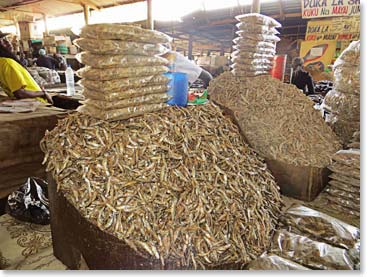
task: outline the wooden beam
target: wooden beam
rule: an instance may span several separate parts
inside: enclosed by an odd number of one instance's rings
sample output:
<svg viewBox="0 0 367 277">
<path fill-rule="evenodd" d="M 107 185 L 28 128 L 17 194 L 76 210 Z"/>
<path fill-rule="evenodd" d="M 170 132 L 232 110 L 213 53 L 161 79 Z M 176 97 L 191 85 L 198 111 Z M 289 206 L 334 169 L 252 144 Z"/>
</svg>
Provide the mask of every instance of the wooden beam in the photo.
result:
<svg viewBox="0 0 367 277">
<path fill-rule="evenodd" d="M 260 0 L 252 0 L 251 13 L 260 13 Z"/>
<path fill-rule="evenodd" d="M 82 5 L 87 5 L 91 8 L 95 10 L 99 10 L 102 8 L 98 6 L 93 2 L 88 0 L 89 1 L 85 0 L 56 0 L 54 1 L 61 2 L 71 4 L 79 5 L 84 6 Z"/>
<path fill-rule="evenodd" d="M 89 23 L 89 14 L 90 16 L 89 6 L 84 4 L 81 6 L 83 6 L 84 20 L 86 25 L 90 24 Z"/>
<path fill-rule="evenodd" d="M 43 19 L 45 30 L 45 34 L 48 35 L 49 35 L 49 31 L 48 27 L 47 16 L 46 14 L 43 14 Z"/>
<path fill-rule="evenodd" d="M 151 30 L 155 29 L 154 28 L 154 24 L 152 12 L 152 0 L 148 0 L 146 1 L 147 3 L 147 28 Z"/>
</svg>

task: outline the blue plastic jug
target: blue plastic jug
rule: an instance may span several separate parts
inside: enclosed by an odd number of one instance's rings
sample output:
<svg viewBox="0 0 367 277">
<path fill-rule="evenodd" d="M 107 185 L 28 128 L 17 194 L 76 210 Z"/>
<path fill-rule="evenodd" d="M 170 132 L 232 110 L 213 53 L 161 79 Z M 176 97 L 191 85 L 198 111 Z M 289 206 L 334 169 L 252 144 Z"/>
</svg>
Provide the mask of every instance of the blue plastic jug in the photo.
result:
<svg viewBox="0 0 367 277">
<path fill-rule="evenodd" d="M 168 84 L 170 88 L 169 89 L 167 93 L 172 97 L 171 99 L 167 101 L 167 104 L 171 105 L 175 105 L 184 107 L 187 106 L 188 98 L 188 81 L 186 73 L 176 72 L 170 72 L 163 74 L 170 79 L 169 83 Z"/>
</svg>

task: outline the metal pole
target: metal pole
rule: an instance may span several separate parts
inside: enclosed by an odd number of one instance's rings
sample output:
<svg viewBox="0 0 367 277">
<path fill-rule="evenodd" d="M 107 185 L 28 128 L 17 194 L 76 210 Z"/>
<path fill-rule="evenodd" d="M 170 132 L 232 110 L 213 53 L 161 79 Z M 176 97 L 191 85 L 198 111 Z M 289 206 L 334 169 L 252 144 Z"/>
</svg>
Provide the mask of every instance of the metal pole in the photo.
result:
<svg viewBox="0 0 367 277">
<path fill-rule="evenodd" d="M 253 0 L 252 3 L 251 9 L 251 13 L 260 13 L 260 0 Z"/>
<path fill-rule="evenodd" d="M 193 46 L 193 42 L 192 35 L 189 35 L 188 50 L 188 57 L 191 61 L 193 58 L 192 54 Z"/>
<path fill-rule="evenodd" d="M 87 5 L 83 5 L 84 16 L 85 24 L 88 25 L 89 23 L 89 17 L 90 13 L 89 10 L 89 6 Z"/>
<path fill-rule="evenodd" d="M 153 30 L 154 28 L 154 23 L 152 13 L 152 0 L 147 0 L 147 28 Z"/>
</svg>

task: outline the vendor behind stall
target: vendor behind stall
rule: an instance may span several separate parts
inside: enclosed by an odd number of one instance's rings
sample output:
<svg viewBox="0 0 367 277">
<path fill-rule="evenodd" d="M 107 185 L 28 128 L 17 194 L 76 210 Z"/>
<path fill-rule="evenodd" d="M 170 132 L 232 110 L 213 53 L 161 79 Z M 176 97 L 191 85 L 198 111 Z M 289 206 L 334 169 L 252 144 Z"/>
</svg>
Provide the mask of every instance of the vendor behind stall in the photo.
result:
<svg viewBox="0 0 367 277">
<path fill-rule="evenodd" d="M 22 99 L 25 98 L 34 98 L 41 102 L 48 102 L 52 103 L 52 99 L 45 91 L 41 89 L 31 76 L 29 72 L 25 69 L 21 63 L 17 58 L 12 52 L 12 46 L 7 37 L 10 34 L 0 32 L 0 84 L 3 89 L 8 96 L 12 98 Z"/>
<path fill-rule="evenodd" d="M 299 57 L 295 57 L 292 62 L 293 72 L 292 76 L 291 81 L 292 84 L 296 85 L 297 88 L 303 90 L 303 91 L 306 95 L 313 94 L 314 94 L 314 87 L 313 80 L 309 72 L 305 71 L 304 68 L 304 60 Z"/>
</svg>

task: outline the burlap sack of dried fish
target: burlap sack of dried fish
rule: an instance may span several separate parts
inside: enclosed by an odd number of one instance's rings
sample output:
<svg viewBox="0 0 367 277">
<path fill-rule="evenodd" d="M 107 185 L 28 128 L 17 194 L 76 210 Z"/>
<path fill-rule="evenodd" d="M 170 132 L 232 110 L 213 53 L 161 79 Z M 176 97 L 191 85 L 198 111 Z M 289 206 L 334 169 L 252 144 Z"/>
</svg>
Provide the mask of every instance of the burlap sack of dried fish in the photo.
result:
<svg viewBox="0 0 367 277">
<path fill-rule="evenodd" d="M 247 267 L 248 270 L 310 270 L 310 269 L 292 261 L 283 258 L 273 254 L 264 254 L 259 258 L 249 263 Z"/>
<path fill-rule="evenodd" d="M 150 87 L 157 86 L 165 86 L 169 83 L 169 78 L 163 75 L 158 74 L 160 75 L 143 76 L 128 78 L 117 79 L 105 81 L 99 81 L 84 79 L 82 79 L 78 82 L 81 86 L 90 90 L 96 91 L 104 93 L 104 92 L 108 92 L 112 93 L 117 91 L 126 90 L 134 88 Z"/>
<path fill-rule="evenodd" d="M 82 115 L 71 115 L 59 122 L 57 127 L 46 134 L 40 146 L 45 153 L 45 161 L 61 191 L 80 212 L 84 216 L 103 230 L 126 242 L 135 251 L 150 259 L 158 259 L 164 264 L 172 261 L 186 268 L 207 268 L 221 264 L 236 263 L 245 264 L 259 256 L 267 249 L 281 209 L 281 200 L 278 188 L 266 165 L 244 141 L 235 125 L 216 106 L 210 102 L 208 104 L 185 108 L 171 106 L 164 110 L 123 121 L 109 123 Z"/>
<path fill-rule="evenodd" d="M 349 184 L 350 183 L 345 183 L 340 181 L 334 180 L 333 179 L 329 181 L 330 186 L 334 188 L 339 189 L 348 193 L 350 193 L 354 195 L 360 195 L 360 189 Z"/>
<path fill-rule="evenodd" d="M 118 40 L 139 42 L 156 43 L 169 43 L 171 40 L 171 38 L 165 34 L 154 30 L 144 29 L 138 26 L 129 24 L 109 23 L 104 23 L 100 24 L 92 24 L 86 25 L 81 29 L 80 38 L 89 38 L 97 40 Z"/>
<path fill-rule="evenodd" d="M 245 23 L 249 25 L 261 25 L 268 26 L 271 28 L 280 28 L 281 26 L 281 24 L 279 22 L 272 18 L 261 14 L 255 13 L 249 13 L 247 14 L 239 15 L 234 18 L 239 21 Z"/>
<path fill-rule="evenodd" d="M 234 44 L 233 49 L 237 49 L 232 53 L 235 55 L 238 53 L 254 53 L 268 55 L 272 55 L 274 56 L 276 52 L 276 50 L 274 46 L 269 47 L 265 46 L 264 47 L 255 45 L 254 46 L 244 45 L 235 45 Z"/>
<path fill-rule="evenodd" d="M 332 185 L 331 185 L 325 189 L 325 192 L 329 194 L 330 196 L 334 196 L 338 198 L 347 199 L 345 200 L 350 201 L 353 203 L 354 203 L 359 206 L 360 200 L 360 192 L 355 193 L 353 192 L 349 192 L 339 188 L 335 187 Z"/>
<path fill-rule="evenodd" d="M 271 41 L 267 41 L 258 39 L 258 40 L 245 39 L 242 37 L 238 37 L 234 39 L 233 40 L 233 41 L 238 48 L 245 47 L 260 47 L 274 49 L 276 48 L 276 44 L 275 43 Z"/>
<path fill-rule="evenodd" d="M 101 69 L 97 68 L 93 68 L 89 66 L 85 66 L 87 67 L 82 68 L 77 71 L 77 75 L 82 78 L 93 80 L 100 80 L 102 81 L 118 79 L 134 77 L 156 75 L 168 72 L 168 68 L 165 66 L 149 66 L 129 67 L 113 68 Z"/>
<path fill-rule="evenodd" d="M 85 98 L 103 101 L 117 101 L 132 98 L 144 96 L 152 94 L 166 93 L 170 87 L 166 85 L 158 85 L 156 86 L 148 86 L 128 89 L 124 89 L 113 91 L 115 92 L 108 91 L 102 92 L 104 91 L 98 91 L 87 89 L 83 89 L 82 93 Z"/>
<path fill-rule="evenodd" d="M 124 67 L 147 66 L 151 66 L 168 65 L 168 60 L 161 57 L 152 56 L 132 55 L 105 55 L 95 54 L 88 52 L 77 53 L 76 57 L 79 62 L 83 64 L 88 65 L 94 68 L 109 68 Z"/>
<path fill-rule="evenodd" d="M 356 97 L 358 98 L 360 93 L 360 70 L 359 66 L 351 65 L 352 66 L 341 65 L 338 67 L 334 68 L 334 89 L 338 90 L 345 93 L 352 94 Z"/>
<path fill-rule="evenodd" d="M 284 230 L 278 230 L 274 235 L 270 251 L 269 252 L 293 261 L 307 267 L 315 269 L 332 270 L 353 270 L 353 263 L 347 251 L 344 249 L 332 246 L 328 244 L 312 240 L 306 237 L 291 233 Z"/>
<path fill-rule="evenodd" d="M 88 103 L 78 107 L 77 111 L 83 114 L 103 120 L 110 121 L 114 121 L 126 119 L 133 117 L 139 116 L 148 113 L 158 111 L 168 106 L 166 103 L 166 99 L 160 99 L 153 100 L 155 101 L 150 100 L 151 103 L 132 104 L 132 105 L 123 108 L 107 109 L 104 107 L 97 107 L 93 105 L 89 105 Z M 128 98 L 127 101 L 130 101 L 131 98 Z M 125 102 L 124 100 L 121 102 Z"/>
<path fill-rule="evenodd" d="M 129 41 L 113 40 L 98 40 L 91 38 L 80 38 L 73 41 L 74 44 L 86 51 L 97 54 L 106 54 L 110 55 L 114 54 L 119 55 L 134 55 L 151 56 L 158 55 L 162 54 L 168 50 L 165 47 L 159 44 L 146 43 Z"/>
<path fill-rule="evenodd" d="M 211 99 L 233 111 L 236 119 L 245 138 L 254 149 L 264 157 L 271 160 L 276 160 L 298 166 L 309 166 L 323 168 L 331 164 L 333 154 L 341 148 L 338 139 L 329 126 L 327 126 L 319 112 L 313 108 L 314 103 L 294 86 L 286 84 L 269 76 L 265 76 L 250 78 L 237 78 L 230 72 L 226 72 L 211 81 L 208 91 Z"/>
<path fill-rule="evenodd" d="M 240 30 L 235 33 L 239 36 L 232 41 L 237 44 L 241 43 L 241 41 L 245 44 L 246 44 L 251 41 L 254 42 L 267 42 L 273 44 L 275 44 L 280 41 L 280 38 L 275 35 L 258 34 L 254 33 L 249 33 L 245 31 Z"/>
<path fill-rule="evenodd" d="M 260 54 L 256 52 L 252 52 L 244 51 L 245 52 L 239 51 L 235 51 L 231 53 L 231 58 L 233 62 L 235 60 L 233 59 L 237 57 L 240 59 L 262 59 L 273 60 L 274 56 L 275 55 L 269 54 Z"/>
<path fill-rule="evenodd" d="M 287 230 L 294 233 L 297 230 L 301 231 L 302 235 L 314 240 L 328 243 L 337 247 L 348 249 L 353 248 L 360 238 L 360 233 L 359 229 L 335 218 L 313 209 L 301 205 L 295 204 L 285 212 L 281 219 L 282 222 Z"/>
<path fill-rule="evenodd" d="M 109 110 L 111 110 L 125 108 L 133 106 L 137 106 L 145 104 L 156 104 L 160 103 L 165 102 L 171 98 L 167 93 L 163 92 L 164 93 L 159 93 L 144 95 L 143 96 L 131 97 L 119 100 L 112 101 L 108 100 L 107 101 L 91 99 L 87 99 L 80 102 L 84 105 L 89 105 L 94 107 L 98 109 Z"/>
<path fill-rule="evenodd" d="M 358 40 L 359 41 L 354 41 L 350 43 L 348 47 L 342 52 L 338 58 L 334 63 L 334 66 L 337 67 L 341 65 L 347 64 L 351 66 L 354 65 L 360 66 L 360 41 Z"/>
<path fill-rule="evenodd" d="M 353 167 L 354 168 L 360 169 L 360 150 L 358 149 L 349 149 L 347 150 L 339 150 L 333 157 L 333 161 L 337 162 L 344 165 Z"/>
</svg>

